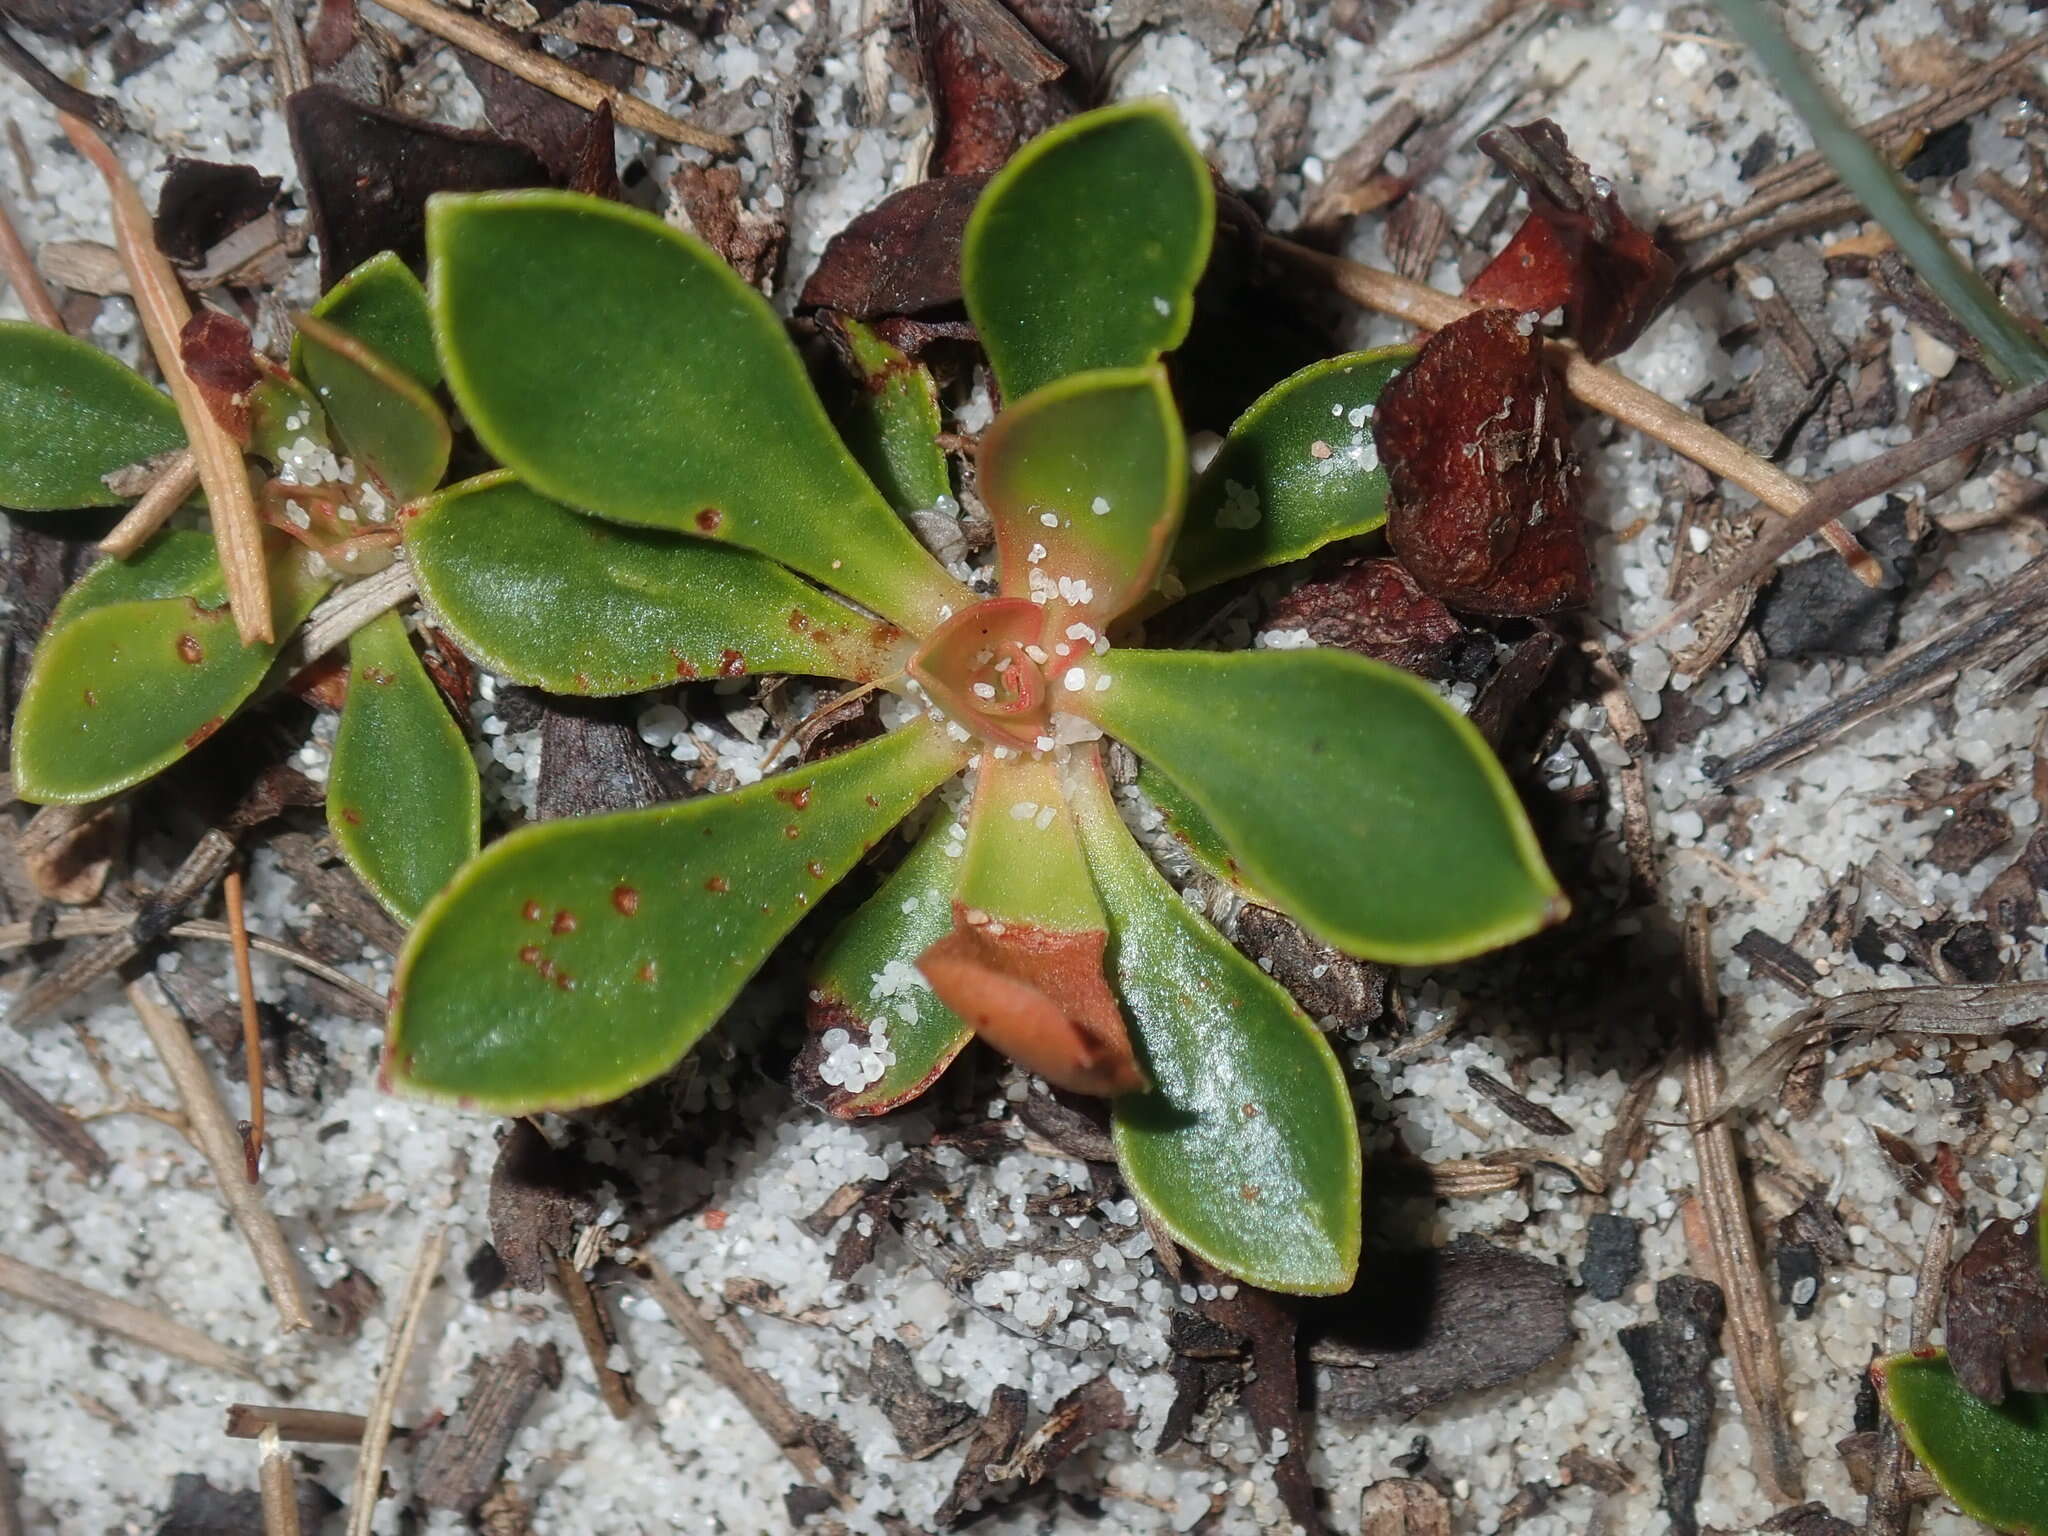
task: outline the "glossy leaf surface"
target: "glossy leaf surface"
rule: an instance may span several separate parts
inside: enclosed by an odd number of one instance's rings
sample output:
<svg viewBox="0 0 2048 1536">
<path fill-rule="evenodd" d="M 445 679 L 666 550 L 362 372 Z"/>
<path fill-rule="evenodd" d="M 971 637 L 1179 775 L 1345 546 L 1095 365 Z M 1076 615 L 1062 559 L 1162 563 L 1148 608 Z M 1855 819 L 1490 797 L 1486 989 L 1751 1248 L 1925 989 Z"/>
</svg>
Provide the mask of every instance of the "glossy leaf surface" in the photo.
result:
<svg viewBox="0 0 2048 1536">
<path fill-rule="evenodd" d="M 1896 1356 L 1874 1367 L 1888 1412 L 1896 1419 L 1912 1452 L 1967 1514 L 2000 1531 L 2048 1536 L 2048 1395 L 2010 1392 L 1998 1406 L 1984 1402 L 1963 1389 L 1939 1350 L 1924 1354 Z"/>
<path fill-rule="evenodd" d="M 362 341 L 328 321 L 302 316 L 298 323 L 302 367 L 336 438 L 358 465 L 373 473 L 392 499 L 405 503 L 436 489 L 446 472 L 451 448 L 450 424 L 430 394 L 410 375 Z"/>
<path fill-rule="evenodd" d="M 1043 601 L 1052 617 L 1064 612 L 1104 626 L 1150 589 L 1179 524 L 1185 482 L 1186 448 L 1163 368 L 1157 365 L 1089 373 L 1063 379 L 1009 406 L 982 437 L 977 485 L 995 523 L 1003 594 Z"/>
<path fill-rule="evenodd" d="M 135 555 L 125 560 L 109 558 L 98 561 L 64 593 L 52 612 L 49 628 L 53 631 L 92 610 L 115 603 L 192 595 L 221 587 L 220 567 L 215 543 L 207 532 L 191 529 L 168 529 L 155 534 Z"/>
<path fill-rule="evenodd" d="M 526 826 L 485 850 L 427 905 L 400 960 L 386 1047 L 386 1070 L 395 1087 L 510 1114 L 608 1101 L 667 1070 L 710 1027 L 779 941 L 867 849 L 961 763 L 963 754 L 928 725 L 918 725 L 740 790 L 629 812 Z"/>
<path fill-rule="evenodd" d="M 402 525 L 422 597 L 466 650 L 512 680 L 567 694 L 604 695 L 632 692 L 688 678 L 775 671 L 864 681 L 897 669 L 901 631 L 864 616 L 751 551 L 649 529 L 630 528 L 575 513 L 500 472 L 469 481 L 421 503 Z"/>
<path fill-rule="evenodd" d="M 1208 169 L 1170 109 L 1153 101 L 1113 106 L 1072 118 L 1029 143 L 991 180 L 969 221 L 962 250 L 962 278 L 968 311 L 986 347 L 1006 400 L 1013 401 L 1072 373 L 1147 364 L 1183 340 L 1192 316 L 1194 288 L 1207 263 L 1214 224 L 1214 197 Z"/>
<path fill-rule="evenodd" d="M 1164 826 L 1198 867 L 1215 879 L 1230 885 L 1248 899 L 1269 905 L 1254 889 L 1212 822 L 1180 787 L 1158 770 L 1152 762 L 1141 763 L 1137 786 L 1162 817 Z"/>
<path fill-rule="evenodd" d="M 104 474 L 186 445 L 176 405 L 131 369 L 87 343 L 29 322 L 0 321 L 0 494 L 0 506 L 30 511 L 115 506 L 123 502 L 102 481 Z"/>
<path fill-rule="evenodd" d="M 1104 659 L 1111 687 L 1074 694 L 1074 703 L 1170 777 L 1206 816 L 1254 885 L 1327 942 L 1349 953 L 1390 964 L 1430 964 L 1462 958 L 1526 937 L 1562 915 L 1565 904 L 1503 771 L 1475 730 L 1425 683 L 1405 672 L 1346 653 L 1320 649 L 1216 654 L 1118 649 Z"/>
<path fill-rule="evenodd" d="M 243 646 L 236 634 L 217 563 L 202 565 L 182 538 L 142 580 L 110 573 L 96 593 L 69 605 L 39 645 L 14 725 L 14 788 L 23 799 L 39 803 L 76 803 L 105 797 L 150 777 L 207 739 L 259 685 L 283 644 Z M 271 594 L 278 635 L 288 638 L 331 582 L 272 549 Z M 177 594 L 101 601 L 121 588 L 161 591 L 172 583 L 173 566 L 187 579 Z"/>
<path fill-rule="evenodd" d="M 764 553 L 912 629 L 927 627 L 965 596 L 888 508 L 834 432 L 779 319 L 762 298 L 701 243 L 618 203 L 556 191 L 435 197 L 428 212 L 432 307 L 448 384 L 483 443 L 543 495 L 608 518 L 725 541 Z"/>
<path fill-rule="evenodd" d="M 334 743 L 328 782 L 327 821 L 346 858 L 380 902 L 402 921 L 411 922 L 429 899 L 478 850 L 480 826 L 480 784 L 468 744 L 412 648 L 403 619 L 388 611 L 350 638 L 348 691 Z"/>
<path fill-rule="evenodd" d="M 870 327 L 853 319 L 839 318 L 848 350 L 859 374 L 856 396 L 839 426 L 846 443 L 888 504 L 901 514 L 933 507 L 952 494 L 952 484 L 946 457 L 936 440 L 942 426 L 935 383 L 929 370 L 886 341 Z"/>
<path fill-rule="evenodd" d="M 1355 1115 L 1339 1063 L 1321 1033 L 1278 985 L 1185 904 L 1127 832 L 1099 772 L 1091 772 L 1079 789 L 1079 815 L 1086 852 L 1111 925 L 1113 971 L 1152 1090 L 1119 1098 L 1113 1104 L 1115 1143 L 1128 1185 L 1178 1241 L 1218 1267 L 1269 1290 L 1320 1294 L 1345 1290 L 1355 1276 L 1361 1240 L 1361 1157 Z"/>
<path fill-rule="evenodd" d="M 1383 387 L 1416 356 L 1414 347 L 1391 347 L 1318 362 L 1280 382 L 1245 411 L 1190 492 L 1187 512 L 1169 564 L 1184 590 L 1192 592 L 1242 574 L 1301 559 L 1329 542 L 1377 530 L 1386 522 L 1387 477 L 1373 442 L 1373 412 Z"/>
<path fill-rule="evenodd" d="M 399 257 L 387 251 L 369 259 L 346 275 L 314 305 L 311 314 L 356 338 L 425 389 L 437 389 L 443 376 L 434 346 L 431 319 L 424 286 Z"/>
<path fill-rule="evenodd" d="M 923 1093 L 972 1037 L 970 1027 L 939 1000 L 915 965 L 920 953 L 953 929 L 952 900 L 960 866 L 958 854 L 945 851 L 961 833 L 958 818 L 942 808 L 899 867 L 824 946 L 812 970 L 811 1028 L 815 1034 L 833 1027 L 857 1029 L 866 1040 L 882 1027 L 893 1059 L 879 1079 L 854 1093 L 829 1090 L 831 1112 L 848 1118 L 881 1113 Z"/>
</svg>

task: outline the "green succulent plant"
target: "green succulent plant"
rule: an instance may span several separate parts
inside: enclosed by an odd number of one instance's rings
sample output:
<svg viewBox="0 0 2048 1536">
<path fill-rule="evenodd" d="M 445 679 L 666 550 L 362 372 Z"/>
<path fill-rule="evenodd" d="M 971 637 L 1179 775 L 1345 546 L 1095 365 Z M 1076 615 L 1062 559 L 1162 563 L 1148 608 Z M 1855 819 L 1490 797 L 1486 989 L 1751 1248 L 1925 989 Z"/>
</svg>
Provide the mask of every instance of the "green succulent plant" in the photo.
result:
<svg viewBox="0 0 2048 1536">
<path fill-rule="evenodd" d="M 723 795 L 517 829 L 438 882 L 458 850 L 444 837 L 400 871 L 414 769 L 447 721 L 393 617 L 357 636 L 352 689 L 386 703 L 338 736 L 330 817 L 363 816 L 349 855 L 396 911 L 417 915 L 393 988 L 384 1073 L 399 1091 L 509 1114 L 601 1103 L 657 1077 L 688 1051 L 817 901 L 927 801 L 945 800 L 891 873 L 821 946 L 810 1003 L 834 1113 L 873 1114 L 914 1098 L 976 1034 L 1058 1086 L 1108 1096 L 1126 1182 L 1173 1237 L 1224 1270 L 1274 1290 L 1342 1291 L 1358 1265 L 1361 1166 L 1352 1099 L 1333 1051 L 1288 995 L 1175 893 L 1126 826 L 1104 764 L 1108 739 L 1129 745 L 1190 849 L 1345 953 L 1400 965 L 1450 962 L 1530 935 L 1564 904 L 1502 770 L 1471 726 L 1419 678 L 1341 651 L 1173 652 L 1136 644 L 1144 615 L 1183 595 L 1378 528 L 1386 509 L 1370 414 L 1408 349 L 1351 354 L 1306 368 L 1259 399 L 1195 477 L 1162 360 L 1186 335 L 1215 223 L 1209 172 L 1168 109 L 1137 103 L 1085 114 L 1035 140 L 989 183 L 966 230 L 961 277 L 1004 404 L 978 445 L 976 486 L 997 532 L 995 589 L 975 591 L 926 552 L 906 522 L 952 491 L 931 377 L 867 327 L 844 325 L 865 389 L 835 428 L 773 310 L 705 246 L 635 209 L 554 191 L 438 196 L 428 210 L 430 345 L 394 262 L 351 276 L 303 331 L 300 367 L 360 460 L 355 420 L 405 467 L 395 523 L 427 611 L 497 675 L 563 693 L 616 696 L 698 677 L 794 672 L 892 694 L 895 729 Z M 209 611 L 219 573 L 175 534 L 137 561 L 94 571 L 54 622 L 18 730 L 17 787 L 32 798 L 86 798 L 124 788 L 163 764 L 135 756 L 88 774 L 64 769 L 93 720 L 78 693 L 141 668 L 146 699 L 180 676 L 164 656 L 70 638 L 98 606 L 157 603 L 165 614 Z M 436 371 L 500 470 L 445 488 L 423 424 Z M 257 688 L 266 654 L 177 718 L 223 714 Z M 176 434 L 126 383 L 102 390 L 165 440 Z M 452 775 L 424 818 L 444 833 L 455 823 Z M 379 671 L 408 685 L 371 694 Z"/>
</svg>

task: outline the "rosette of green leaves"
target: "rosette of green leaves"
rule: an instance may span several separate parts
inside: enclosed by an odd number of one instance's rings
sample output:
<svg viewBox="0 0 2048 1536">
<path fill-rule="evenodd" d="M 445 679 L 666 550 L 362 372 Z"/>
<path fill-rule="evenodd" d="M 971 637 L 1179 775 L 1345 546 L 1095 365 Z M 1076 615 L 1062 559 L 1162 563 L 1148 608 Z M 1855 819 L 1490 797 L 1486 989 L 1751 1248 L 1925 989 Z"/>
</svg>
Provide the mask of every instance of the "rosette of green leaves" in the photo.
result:
<svg viewBox="0 0 2048 1536">
<path fill-rule="evenodd" d="M 401 959 L 386 1051 L 398 1089 L 511 1114 L 609 1100 L 661 1073 L 693 1046 L 784 936 L 909 813 L 976 758 L 980 777 L 963 814 L 941 813 L 894 873 L 823 945 L 812 981 L 814 1025 L 884 1058 L 879 1077 L 835 1071 L 814 1082 L 835 1113 L 877 1113 L 916 1095 L 977 1032 L 1042 1072 L 1114 1093 L 1115 1140 L 1129 1185 L 1177 1241 L 1256 1284 L 1307 1293 L 1345 1289 L 1357 1267 L 1361 1165 L 1350 1092 L 1326 1039 L 1277 986 L 1175 895 L 1125 827 L 1094 746 L 996 754 L 936 707 L 882 738 L 720 796 L 520 829 L 487 848 L 427 904 Z M 1386 491 L 1371 444 L 1371 408 L 1403 354 L 1356 354 L 1310 368 L 1260 399 L 1194 482 L 1160 359 L 1186 335 L 1214 224 L 1209 172 L 1168 110 L 1136 103 L 1079 116 L 1035 141 L 991 181 L 965 235 L 964 292 L 1006 402 L 981 447 L 980 484 L 997 526 L 1004 622 L 1038 602 L 1081 637 L 1046 669 L 1070 737 L 1118 736 L 1143 755 L 1259 893 L 1347 952 L 1398 964 L 1450 961 L 1530 934 L 1560 914 L 1560 896 L 1500 767 L 1465 720 L 1414 677 L 1344 653 L 1308 651 L 1221 655 L 1096 648 L 1117 616 L 1378 526 Z M 440 620 L 489 665 L 557 687 L 622 692 L 710 672 L 797 671 L 909 690 L 903 675 L 975 601 L 908 533 L 903 517 L 950 480 L 922 372 L 867 332 L 852 351 L 875 382 L 836 431 L 773 311 L 705 247 L 646 214 L 564 192 L 441 196 L 428 209 L 429 288 L 439 352 L 456 403 L 506 472 L 427 501 L 406 534 L 423 593 Z"/>
</svg>

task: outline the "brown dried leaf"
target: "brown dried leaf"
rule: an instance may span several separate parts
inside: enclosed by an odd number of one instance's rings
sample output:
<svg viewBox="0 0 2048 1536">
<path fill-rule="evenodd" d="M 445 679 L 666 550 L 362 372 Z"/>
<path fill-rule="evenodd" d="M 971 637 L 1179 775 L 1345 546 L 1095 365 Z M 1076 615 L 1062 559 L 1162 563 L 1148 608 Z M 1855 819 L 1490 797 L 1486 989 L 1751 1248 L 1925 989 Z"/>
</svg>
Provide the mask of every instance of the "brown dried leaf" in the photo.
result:
<svg viewBox="0 0 2048 1536">
<path fill-rule="evenodd" d="M 999 168 L 1021 145 L 1089 103 L 1094 57 L 1101 43 L 1087 6 L 1078 0 L 1004 0 L 1004 9 L 1042 46 L 1070 68 L 1053 81 L 1021 79 L 1006 66 L 1006 51 L 991 48 L 962 14 L 960 0 L 913 0 L 913 29 L 924 58 L 926 83 L 935 119 L 935 142 L 929 166 L 934 176 L 991 172 Z"/>
<path fill-rule="evenodd" d="M 1571 446 L 1563 381 L 1545 362 L 1534 329 L 1502 310 L 1482 310 L 1449 325 L 1426 341 L 1415 363 L 1391 381 L 1378 407 L 1376 437 L 1390 480 L 1389 543 L 1422 589 L 1463 611 L 1506 616 L 1541 616 L 1589 602 L 1593 583 L 1580 517 L 1580 464 Z"/>
<path fill-rule="evenodd" d="M 158 248 L 176 265 L 188 268 L 200 265 L 218 244 L 272 210 L 282 184 L 278 178 L 263 175 L 253 167 L 174 157 L 170 161 L 152 226 Z"/>
<path fill-rule="evenodd" d="M 696 233 L 751 285 L 758 286 L 772 277 L 779 267 L 789 234 L 786 220 L 746 209 L 740 199 L 740 176 L 731 167 L 704 167 L 684 162 L 670 181 Z"/>
<path fill-rule="evenodd" d="M 861 320 L 918 313 L 960 303 L 962 295 L 959 272 L 961 242 L 969 215 L 987 181 L 987 175 L 937 176 L 895 193 L 851 222 L 829 241 L 800 297 L 800 307 L 832 309 Z"/>
<path fill-rule="evenodd" d="M 1368 657 L 1433 679 L 1448 676 L 1467 632 L 1442 601 L 1426 593 L 1396 560 L 1373 558 L 1347 561 L 1329 576 L 1309 580 L 1279 600 L 1270 611 L 1264 627 L 1266 631 L 1305 630 L 1316 645 L 1349 649 Z"/>
<path fill-rule="evenodd" d="M 591 1171 L 581 1160 L 558 1151 L 528 1119 L 511 1121 L 491 1175 L 488 1208 L 492 1239 L 512 1284 L 526 1291 L 543 1291 L 554 1270 L 553 1256 L 570 1252 L 576 1229 L 597 1215 Z"/>
<path fill-rule="evenodd" d="M 1069 932 L 1016 923 L 971 922 L 966 909 L 955 902 L 953 931 L 926 949 L 917 963 L 941 1002 L 971 1024 L 980 1038 L 1056 1087 L 1104 1097 L 1142 1090 L 1148 1082 L 1136 1061 L 1121 1013 L 1102 967 L 1107 934 L 1101 929 Z"/>
</svg>

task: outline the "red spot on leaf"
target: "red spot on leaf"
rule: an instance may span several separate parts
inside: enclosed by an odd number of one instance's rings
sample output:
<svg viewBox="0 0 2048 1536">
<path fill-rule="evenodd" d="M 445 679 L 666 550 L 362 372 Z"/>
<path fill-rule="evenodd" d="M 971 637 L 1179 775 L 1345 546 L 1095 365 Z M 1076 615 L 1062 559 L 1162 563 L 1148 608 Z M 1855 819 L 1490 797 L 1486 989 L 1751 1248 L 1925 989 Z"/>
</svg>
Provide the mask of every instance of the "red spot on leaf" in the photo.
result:
<svg viewBox="0 0 2048 1536">
<path fill-rule="evenodd" d="M 642 962 L 636 973 L 637 979 L 642 983 L 651 985 L 656 981 L 657 975 L 656 963 L 651 960 Z"/>
<path fill-rule="evenodd" d="M 184 743 L 187 750 L 195 748 L 206 740 L 219 729 L 224 722 L 224 716 L 216 715 L 186 737 Z"/>
<path fill-rule="evenodd" d="M 675 666 L 675 675 L 679 678 L 687 680 L 696 678 L 700 675 L 698 669 L 692 661 L 677 655 Z"/>
<path fill-rule="evenodd" d="M 864 796 L 865 803 L 872 809 L 879 809 L 880 805 L 879 798 L 875 795 L 870 793 Z"/>
<path fill-rule="evenodd" d="M 1422 589 L 1460 610 L 1503 616 L 1539 616 L 1582 605 L 1591 598 L 1592 579 L 1579 516 L 1580 467 L 1570 445 L 1563 382 L 1543 361 L 1540 340 L 1507 312 L 1484 309 L 1445 328 L 1426 341 L 1415 363 L 1394 378 L 1381 399 L 1376 421 L 1377 444 L 1390 479 L 1389 539 L 1395 553 Z"/>
<path fill-rule="evenodd" d="M 1135 1058 L 1121 1013 L 1103 972 L 1105 930 L 1062 931 L 1025 924 L 994 924 L 954 903 L 954 929 L 925 950 L 918 963 L 938 998 L 971 1024 L 979 1036 L 1025 1068 L 1070 1091 L 1107 1096 L 1142 1090 L 1148 1083 Z"/>
<path fill-rule="evenodd" d="M 787 839 L 795 840 L 801 836 L 801 829 L 799 825 L 792 823 L 784 826 L 784 834 Z"/>
<path fill-rule="evenodd" d="M 812 626 L 812 620 L 801 609 L 792 609 L 787 622 L 790 630 L 797 634 L 805 634 Z"/>
<path fill-rule="evenodd" d="M 727 893 L 730 889 L 730 884 L 726 876 L 720 875 L 713 875 L 706 880 L 704 888 L 708 891 L 717 894 Z"/>
<path fill-rule="evenodd" d="M 525 903 L 522 909 L 522 915 L 528 922 L 535 922 L 540 921 L 543 915 L 543 908 L 537 900 L 529 898 Z"/>
<path fill-rule="evenodd" d="M 640 894 L 637 889 L 621 883 L 612 892 L 612 904 L 621 916 L 632 916 L 637 913 L 640 903 Z"/>
<path fill-rule="evenodd" d="M 177 654 L 182 662 L 189 665 L 197 665 L 204 661 L 204 651 L 197 639 L 189 633 L 180 632 L 175 643 Z"/>
<path fill-rule="evenodd" d="M 341 813 L 343 821 L 352 826 L 358 826 L 362 824 L 363 818 L 357 809 L 344 807 Z"/>
<path fill-rule="evenodd" d="M 708 535 L 716 532 L 722 524 L 723 514 L 718 508 L 706 507 L 696 512 L 694 520 L 696 527 L 703 533 Z"/>
<path fill-rule="evenodd" d="M 551 931 L 559 936 L 574 932 L 577 927 L 577 920 L 573 913 L 564 908 L 555 912 L 551 925 Z"/>
<path fill-rule="evenodd" d="M 746 669 L 744 657 L 740 651 L 727 649 L 720 652 L 720 675 L 730 678 L 743 675 Z"/>
<path fill-rule="evenodd" d="M 83 704 L 88 708 L 97 708 L 99 701 L 95 690 L 88 688 L 82 691 Z"/>
<path fill-rule="evenodd" d="M 779 788 L 774 791 L 774 797 L 789 805 L 794 809 L 800 811 L 807 809 L 811 799 L 812 785 L 808 783 L 796 788 Z"/>
<path fill-rule="evenodd" d="M 812 860 L 807 863 L 806 869 L 813 879 L 824 879 L 828 870 L 820 860 Z"/>
<path fill-rule="evenodd" d="M 534 944 L 529 944 L 521 948 L 518 953 L 518 957 L 522 963 L 532 967 L 538 966 L 542 957 L 542 952 L 539 946 Z"/>
<path fill-rule="evenodd" d="M 1479 147 L 1522 184 L 1532 211 L 1509 244 L 1467 288 L 1467 297 L 1539 314 L 1563 307 L 1566 333 L 1595 361 L 1624 350 L 1641 334 L 1671 291 L 1675 275 L 1674 262 L 1622 211 L 1612 185 L 1571 154 L 1564 133 L 1547 118 L 1523 126 L 1497 128 L 1479 136 Z"/>
</svg>

